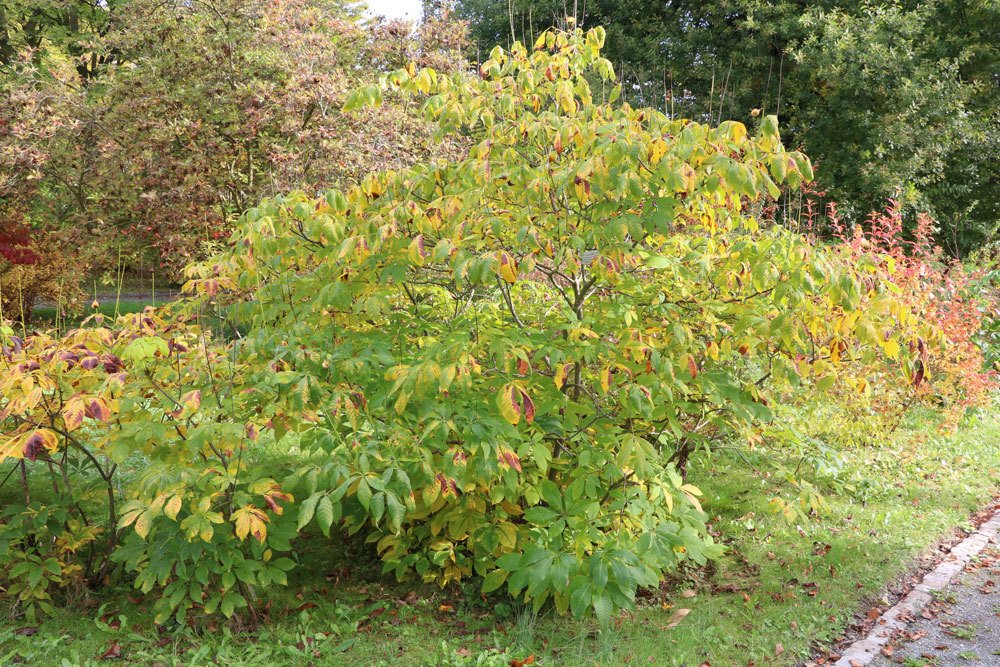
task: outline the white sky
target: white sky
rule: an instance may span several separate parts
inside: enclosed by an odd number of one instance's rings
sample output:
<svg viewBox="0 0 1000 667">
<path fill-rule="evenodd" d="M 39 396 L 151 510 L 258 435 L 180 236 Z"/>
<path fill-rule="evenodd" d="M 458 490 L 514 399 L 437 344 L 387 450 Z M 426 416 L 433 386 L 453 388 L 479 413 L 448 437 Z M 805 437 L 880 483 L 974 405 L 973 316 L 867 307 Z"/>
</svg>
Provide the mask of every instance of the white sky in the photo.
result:
<svg viewBox="0 0 1000 667">
<path fill-rule="evenodd" d="M 420 20 L 422 11 L 421 6 L 421 0 L 366 0 L 370 13 L 384 16 L 391 19 L 396 18 L 406 19 L 415 22 Z"/>
</svg>

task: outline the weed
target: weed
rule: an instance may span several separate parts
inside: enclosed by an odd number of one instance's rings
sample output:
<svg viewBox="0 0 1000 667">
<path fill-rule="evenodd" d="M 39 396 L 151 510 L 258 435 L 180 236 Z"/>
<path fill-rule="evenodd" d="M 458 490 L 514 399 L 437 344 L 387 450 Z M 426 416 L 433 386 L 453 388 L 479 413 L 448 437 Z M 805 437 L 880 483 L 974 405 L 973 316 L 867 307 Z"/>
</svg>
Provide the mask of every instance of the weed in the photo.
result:
<svg viewBox="0 0 1000 667">
<path fill-rule="evenodd" d="M 946 633 L 960 639 L 974 639 L 977 635 L 977 628 L 974 624 L 968 623 L 963 623 L 951 626 L 945 630 Z"/>
</svg>

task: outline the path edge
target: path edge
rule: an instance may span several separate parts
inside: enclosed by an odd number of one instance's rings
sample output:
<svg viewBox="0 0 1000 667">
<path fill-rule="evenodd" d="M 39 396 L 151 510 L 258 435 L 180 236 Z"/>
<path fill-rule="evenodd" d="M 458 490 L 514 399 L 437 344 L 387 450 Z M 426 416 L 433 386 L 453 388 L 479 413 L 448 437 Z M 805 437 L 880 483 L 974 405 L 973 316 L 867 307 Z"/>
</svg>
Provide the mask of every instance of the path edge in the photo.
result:
<svg viewBox="0 0 1000 667">
<path fill-rule="evenodd" d="M 1000 532 L 1000 509 L 990 518 L 951 549 L 941 562 L 892 607 L 881 615 L 868 635 L 848 646 L 833 667 L 866 667 L 878 656 L 882 648 L 887 645 L 896 632 L 903 630 L 909 625 L 910 620 L 918 616 L 932 600 L 932 594 L 948 586 L 954 579 Z"/>
</svg>

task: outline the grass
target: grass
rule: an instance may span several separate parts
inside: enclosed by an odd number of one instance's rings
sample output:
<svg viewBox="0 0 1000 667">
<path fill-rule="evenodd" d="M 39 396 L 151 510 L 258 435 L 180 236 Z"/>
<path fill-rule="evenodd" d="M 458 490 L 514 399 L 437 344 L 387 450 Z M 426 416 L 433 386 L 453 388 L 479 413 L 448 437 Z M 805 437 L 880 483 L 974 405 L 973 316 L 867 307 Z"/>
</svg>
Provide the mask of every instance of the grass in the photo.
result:
<svg viewBox="0 0 1000 667">
<path fill-rule="evenodd" d="M 260 603 L 267 620 L 256 629 L 209 620 L 195 627 L 156 630 L 143 597 L 126 587 L 80 595 L 34 630 L 22 622 L 0 623 L 0 664 L 67 665 L 107 664 L 99 656 L 120 650 L 122 665 L 380 665 L 505 666 L 533 655 L 538 665 L 637 665 L 742 667 L 752 663 L 779 667 L 795 665 L 838 637 L 856 614 L 873 606 L 887 583 L 905 572 L 917 555 L 961 524 L 993 495 L 1000 470 L 1000 415 L 993 412 L 970 420 L 956 436 L 929 436 L 934 424 L 928 415 L 912 414 L 896 439 L 882 446 L 848 450 L 842 474 L 822 484 L 829 509 L 821 516 L 791 524 L 768 508 L 774 486 L 723 453 L 695 462 L 690 480 L 702 488 L 713 525 L 730 547 L 728 555 L 709 570 L 683 572 L 642 600 L 637 612 L 621 615 L 609 629 L 600 630 L 593 621 L 560 617 L 545 609 L 537 615 L 504 597 L 482 599 L 474 583 L 445 590 L 395 582 L 379 575 L 379 566 L 365 545 L 313 536 L 298 542 L 300 564 L 285 590 L 267 591 Z M 691 611 L 671 628 L 683 608 Z M 12 492 L 0 488 L 0 498 Z"/>
<path fill-rule="evenodd" d="M 46 325 L 54 325 L 56 318 L 56 305 L 40 305 L 33 308 L 31 324 Z M 117 303 L 117 313 L 122 315 L 142 312 L 144 308 L 154 304 L 150 299 L 123 299 Z M 112 298 L 102 300 L 97 312 L 111 319 L 116 313 L 116 301 Z M 70 321 L 78 322 L 94 313 L 93 309 L 88 308 L 86 312 Z M 158 303 L 162 305 L 162 300 Z"/>
</svg>

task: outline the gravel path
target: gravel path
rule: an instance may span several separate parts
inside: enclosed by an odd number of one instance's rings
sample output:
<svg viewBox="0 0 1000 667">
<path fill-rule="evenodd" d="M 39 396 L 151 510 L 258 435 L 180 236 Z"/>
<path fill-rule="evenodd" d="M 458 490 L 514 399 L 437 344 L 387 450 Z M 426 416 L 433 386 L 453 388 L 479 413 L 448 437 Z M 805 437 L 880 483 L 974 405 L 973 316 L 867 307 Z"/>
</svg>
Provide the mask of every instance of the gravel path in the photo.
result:
<svg viewBox="0 0 1000 667">
<path fill-rule="evenodd" d="M 1000 543 L 995 535 L 988 546 L 968 564 L 949 586 L 934 594 L 934 600 L 891 642 L 881 650 L 881 654 L 870 663 L 869 667 L 949 667 L 1000 666 Z"/>
</svg>

